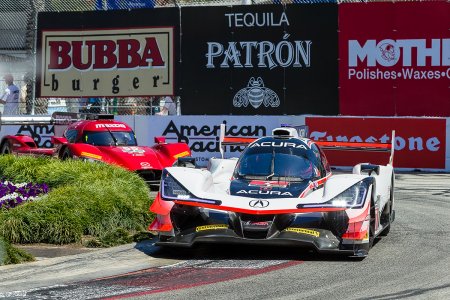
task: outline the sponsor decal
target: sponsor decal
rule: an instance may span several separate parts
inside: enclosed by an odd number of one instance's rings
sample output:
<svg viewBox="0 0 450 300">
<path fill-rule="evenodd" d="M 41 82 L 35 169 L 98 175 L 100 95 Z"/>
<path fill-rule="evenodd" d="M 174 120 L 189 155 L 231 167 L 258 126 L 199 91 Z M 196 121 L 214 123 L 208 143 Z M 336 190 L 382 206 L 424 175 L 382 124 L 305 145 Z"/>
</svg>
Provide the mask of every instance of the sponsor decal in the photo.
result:
<svg viewBox="0 0 450 300">
<path fill-rule="evenodd" d="M 141 162 L 140 165 L 143 169 L 152 168 L 151 164 L 148 162 Z"/>
<path fill-rule="evenodd" d="M 289 192 L 276 191 L 266 190 L 239 190 L 241 191 L 237 191 L 236 194 L 241 194 L 264 195 L 271 195 L 288 196 L 294 196 Z"/>
<path fill-rule="evenodd" d="M 141 154 L 145 153 L 145 150 L 143 148 L 137 147 L 121 147 L 122 151 L 129 154 Z"/>
<path fill-rule="evenodd" d="M 286 188 L 289 184 L 288 182 L 280 181 L 266 181 L 256 180 L 252 180 L 251 182 L 250 180 L 249 186 L 257 186 L 264 190 L 269 190 L 273 188 L 273 187 L 277 187 Z"/>
<path fill-rule="evenodd" d="M 366 233 L 363 238 L 363 241 L 368 241 L 369 239 L 369 231 L 366 231 Z"/>
<path fill-rule="evenodd" d="M 285 231 L 290 232 L 294 232 L 296 233 L 310 235 L 315 237 L 319 237 L 320 236 L 320 232 L 314 230 L 303 228 L 289 227 L 284 230 Z"/>
<path fill-rule="evenodd" d="M 126 125 L 124 124 L 96 124 L 95 127 L 98 128 L 126 128 Z"/>
<path fill-rule="evenodd" d="M 43 30 L 41 48 L 41 97 L 52 97 L 107 96 L 173 95 L 174 86 L 173 77 L 174 71 L 173 66 L 174 48 L 173 41 L 174 27 L 150 27 L 148 28 L 135 28 L 131 30 L 127 28 L 106 29 L 64 30 Z"/>
<path fill-rule="evenodd" d="M 189 152 L 188 151 L 184 151 L 184 152 L 179 153 L 173 156 L 173 158 L 177 159 L 178 158 L 182 157 L 189 156 Z"/>
<path fill-rule="evenodd" d="M 251 77 L 247 86 L 247 87 L 242 89 L 237 92 L 233 99 L 233 107 L 247 107 L 249 104 L 256 109 L 263 103 L 265 107 L 278 107 L 280 104 L 280 100 L 277 94 L 272 90 L 264 86 L 263 80 L 259 76 L 255 81 L 254 77 Z"/>
<path fill-rule="evenodd" d="M 245 220 L 244 225 L 249 226 L 256 226 L 265 227 L 269 226 L 271 222 L 270 223 L 267 221 L 246 221 Z"/>
<path fill-rule="evenodd" d="M 324 141 L 380 143 L 390 143 L 392 130 L 395 130 L 396 137 L 394 143 L 394 166 L 405 168 L 432 168 L 445 169 L 446 131 L 446 120 L 442 118 L 362 118 L 308 117 L 304 120 L 310 129 L 312 139 Z M 346 151 L 325 150 L 329 163 L 334 166 L 352 166 L 358 163 L 369 161 L 376 164 L 388 164 L 389 153 L 350 152 Z"/>
<path fill-rule="evenodd" d="M 253 200 L 249 202 L 249 206 L 255 208 L 263 208 L 268 207 L 270 203 L 268 202 L 270 201 L 264 200 Z"/>
<path fill-rule="evenodd" d="M 212 225 L 208 225 L 198 226 L 196 228 L 196 232 L 208 230 L 219 230 L 228 229 L 228 225 L 224 224 L 216 224 Z"/>
<path fill-rule="evenodd" d="M 264 142 L 255 142 L 249 145 L 250 149 L 252 147 L 286 147 L 299 148 L 307 150 L 308 149 L 307 146 L 306 146 L 302 144 L 298 144 L 290 142 L 283 142 L 275 141 L 269 142 L 271 141 L 268 141 Z"/>
<path fill-rule="evenodd" d="M 102 158 L 102 156 L 87 152 L 81 152 L 80 156 L 94 159 L 99 160 L 103 159 Z"/>
</svg>

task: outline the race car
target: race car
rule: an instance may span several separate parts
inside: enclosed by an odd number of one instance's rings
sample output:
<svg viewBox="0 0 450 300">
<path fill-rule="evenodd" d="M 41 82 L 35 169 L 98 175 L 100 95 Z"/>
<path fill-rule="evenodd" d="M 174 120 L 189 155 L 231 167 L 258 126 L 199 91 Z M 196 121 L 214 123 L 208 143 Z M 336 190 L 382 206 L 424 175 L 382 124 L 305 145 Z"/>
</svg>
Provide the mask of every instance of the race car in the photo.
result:
<svg viewBox="0 0 450 300">
<path fill-rule="evenodd" d="M 134 132 L 126 123 L 115 121 L 113 115 L 87 115 L 85 119 L 78 118 L 77 114 L 63 113 L 56 113 L 50 120 L 54 125 L 56 135 L 59 131 L 61 135 L 51 137 L 54 148 L 39 148 L 31 136 L 18 134 L 5 136 L 1 139 L 0 148 L 0 154 L 32 155 L 39 156 L 43 155 L 57 157 L 64 160 L 69 158 L 95 162 L 102 162 L 121 166 L 140 175 L 151 188 L 159 186 L 162 169 L 173 164 L 178 158 L 191 155 L 189 147 L 186 143 L 166 143 L 164 137 L 155 138 L 156 145 L 150 146 L 138 146 Z M 27 121 L 24 119 L 15 121 L 18 123 Z"/>
<path fill-rule="evenodd" d="M 227 243 L 294 246 L 311 248 L 321 253 L 337 253 L 360 258 L 367 256 L 375 238 L 387 234 L 394 219 L 394 189 L 393 149 L 392 144 L 317 142 L 299 135 L 299 127 L 281 127 L 273 130 L 272 136 L 257 139 L 220 137 L 221 147 L 246 143 L 248 145 L 238 158 L 211 158 L 206 169 L 195 168 L 194 161 L 187 158 L 179 159 L 179 165 L 163 169 L 160 190 L 150 208 L 157 216 L 148 230 L 157 232 L 159 238 L 156 245 L 160 246 L 189 247 L 202 243 Z M 354 166 L 351 174 L 333 174 L 322 149 L 385 151 L 390 157 L 387 165 L 376 165 L 368 163 L 361 163 Z"/>
</svg>

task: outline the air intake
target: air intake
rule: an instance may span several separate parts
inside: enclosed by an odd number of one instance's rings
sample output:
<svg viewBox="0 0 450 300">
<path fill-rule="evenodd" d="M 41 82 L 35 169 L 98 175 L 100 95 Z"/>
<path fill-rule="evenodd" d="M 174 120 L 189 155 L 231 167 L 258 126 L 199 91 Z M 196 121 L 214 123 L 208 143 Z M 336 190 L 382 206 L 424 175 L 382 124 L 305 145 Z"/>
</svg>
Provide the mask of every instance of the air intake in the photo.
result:
<svg viewBox="0 0 450 300">
<path fill-rule="evenodd" d="M 293 138 L 291 137 L 297 138 L 299 137 L 298 134 L 297 130 L 294 128 L 282 127 L 284 128 L 276 128 L 272 130 L 272 135 L 278 137 Z"/>
</svg>

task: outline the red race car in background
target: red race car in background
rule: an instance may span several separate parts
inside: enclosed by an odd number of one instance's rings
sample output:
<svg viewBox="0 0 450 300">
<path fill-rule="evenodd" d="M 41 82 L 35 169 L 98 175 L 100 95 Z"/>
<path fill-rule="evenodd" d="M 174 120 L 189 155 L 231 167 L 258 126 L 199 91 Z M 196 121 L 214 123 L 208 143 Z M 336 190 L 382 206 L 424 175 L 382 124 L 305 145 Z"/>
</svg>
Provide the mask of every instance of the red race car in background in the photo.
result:
<svg viewBox="0 0 450 300">
<path fill-rule="evenodd" d="M 43 155 L 57 157 L 64 160 L 69 158 L 103 162 L 121 166 L 140 175 L 150 186 L 158 186 L 160 181 L 162 169 L 172 165 L 178 158 L 191 155 L 189 147 L 186 143 L 166 143 L 164 137 L 156 137 L 154 146 L 138 146 L 136 138 L 132 128 L 125 123 L 113 120 L 113 115 L 88 115 L 86 119 L 80 120 L 76 114 L 63 113 L 54 113 L 49 122 L 55 124 L 55 134 L 52 138 L 53 148 L 39 148 L 31 136 L 18 134 L 14 135 L 7 135 L 2 138 L 0 145 L 0 154 L 33 155 L 38 156 Z M 15 124 L 19 124 L 21 120 L 17 120 Z M 3 120 L 3 124 L 9 124 Z"/>
</svg>

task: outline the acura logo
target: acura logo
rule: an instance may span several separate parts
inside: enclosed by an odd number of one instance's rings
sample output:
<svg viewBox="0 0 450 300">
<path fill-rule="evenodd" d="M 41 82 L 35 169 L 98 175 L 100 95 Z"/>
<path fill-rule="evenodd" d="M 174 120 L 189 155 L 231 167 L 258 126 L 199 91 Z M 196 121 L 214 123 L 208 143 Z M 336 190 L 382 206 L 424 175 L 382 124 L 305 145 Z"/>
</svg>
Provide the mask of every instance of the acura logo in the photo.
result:
<svg viewBox="0 0 450 300">
<path fill-rule="evenodd" d="M 249 202 L 249 206 L 255 208 L 264 208 L 268 206 L 269 206 L 269 201 L 265 200 L 253 200 Z"/>
</svg>

